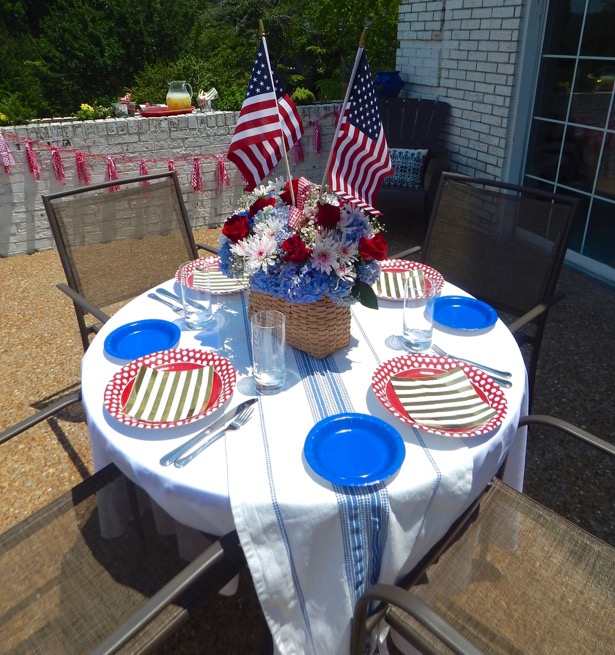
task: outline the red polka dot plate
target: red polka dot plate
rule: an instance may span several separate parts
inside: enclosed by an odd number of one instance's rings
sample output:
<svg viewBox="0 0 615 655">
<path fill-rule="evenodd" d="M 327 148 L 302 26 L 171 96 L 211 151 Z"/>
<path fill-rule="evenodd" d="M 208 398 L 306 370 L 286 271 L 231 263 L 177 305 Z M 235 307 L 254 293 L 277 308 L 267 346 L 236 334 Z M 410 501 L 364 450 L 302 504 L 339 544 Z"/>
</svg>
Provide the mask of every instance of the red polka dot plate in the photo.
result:
<svg viewBox="0 0 615 655">
<path fill-rule="evenodd" d="M 407 354 L 387 361 L 376 370 L 372 378 L 372 387 L 378 399 L 395 417 L 412 426 L 428 432 L 450 437 L 472 437 L 490 433 L 500 425 L 507 411 L 507 401 L 501 388 L 489 375 L 473 366 L 452 358 L 418 354 Z M 472 428 L 442 429 L 425 426 L 414 421 L 408 414 L 399 400 L 391 383 L 391 376 L 410 377 L 432 376 L 456 368 L 462 368 L 479 397 L 495 411 L 496 415 L 484 423 Z"/>
<path fill-rule="evenodd" d="M 236 371 L 228 360 L 213 352 L 196 349 L 172 349 L 158 352 L 138 358 L 125 366 L 113 376 L 106 387 L 104 395 L 104 406 L 112 417 L 129 426 L 151 429 L 175 427 L 191 423 L 206 417 L 224 404 L 232 395 L 236 381 Z M 177 421 L 150 422 L 128 416 L 122 411 L 129 397 L 139 369 L 142 365 L 164 371 L 180 371 L 209 366 L 214 366 L 214 376 L 210 398 L 205 408 L 199 413 Z"/>
</svg>

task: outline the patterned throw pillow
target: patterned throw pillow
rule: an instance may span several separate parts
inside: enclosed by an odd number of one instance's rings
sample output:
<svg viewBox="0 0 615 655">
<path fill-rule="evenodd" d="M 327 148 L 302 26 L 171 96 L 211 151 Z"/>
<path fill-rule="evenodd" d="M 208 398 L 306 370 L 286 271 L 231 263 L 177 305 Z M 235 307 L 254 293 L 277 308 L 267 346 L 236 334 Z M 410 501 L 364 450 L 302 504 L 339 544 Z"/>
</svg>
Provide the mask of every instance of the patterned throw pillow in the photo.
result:
<svg viewBox="0 0 615 655">
<path fill-rule="evenodd" d="M 413 189 L 417 189 L 422 187 L 425 167 L 427 159 L 428 149 L 410 149 L 392 148 L 389 150 L 392 165 L 394 170 L 394 174 L 383 179 L 383 186 L 388 187 L 399 187 Z"/>
</svg>

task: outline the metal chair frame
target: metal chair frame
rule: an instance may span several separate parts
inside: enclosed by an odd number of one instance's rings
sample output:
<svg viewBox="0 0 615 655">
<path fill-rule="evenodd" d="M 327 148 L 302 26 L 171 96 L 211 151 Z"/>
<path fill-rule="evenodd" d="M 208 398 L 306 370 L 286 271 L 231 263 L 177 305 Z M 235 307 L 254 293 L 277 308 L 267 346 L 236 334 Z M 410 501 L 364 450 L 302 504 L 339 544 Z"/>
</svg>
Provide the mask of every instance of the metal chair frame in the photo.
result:
<svg viewBox="0 0 615 655">
<path fill-rule="evenodd" d="M 549 309 L 565 296 L 555 291 L 565 256 L 572 226 L 578 210 L 578 200 L 572 197 L 499 181 L 472 177 L 452 172 L 443 171 L 423 244 L 396 254 L 391 257 L 418 256 L 420 261 L 440 271 L 446 279 L 463 287 L 465 291 L 490 304 L 500 313 L 512 315 L 513 321 L 505 320 L 519 345 L 530 344 L 531 350 L 528 373 L 531 394 L 534 384 L 538 362 L 538 358 Z M 477 207 L 482 203 L 488 215 L 491 199 L 496 203 L 498 197 L 508 200 L 521 200 L 544 205 L 544 211 L 558 211 L 566 214 L 565 226 L 553 237 L 549 270 L 543 278 L 536 280 L 532 288 L 537 288 L 539 301 L 534 306 L 521 308 L 515 305 L 512 299 L 508 302 L 501 291 L 492 289 L 487 292 L 464 280 L 457 282 L 455 278 L 456 264 L 451 260 L 444 260 L 445 252 L 455 252 L 464 273 L 481 265 L 483 261 L 467 261 L 481 258 L 481 253 L 469 253 L 464 250 L 464 243 L 460 246 L 452 241 L 452 237 L 437 233 L 443 200 L 448 192 L 455 193 L 457 188 L 470 189 L 475 196 Z M 507 264 L 499 260 L 493 278 L 497 276 Z M 531 324 L 535 326 L 532 334 L 526 328 Z M 451 242 L 443 243 L 449 237 Z"/>
<path fill-rule="evenodd" d="M 61 228 L 56 209 L 58 203 L 71 198 L 77 199 L 95 197 L 101 193 L 109 193 L 109 202 L 113 202 L 122 192 L 131 188 L 135 191 L 140 191 L 145 202 L 154 185 L 164 183 L 166 179 L 174 186 L 175 194 L 177 227 L 181 234 L 186 247 L 184 260 L 176 262 L 178 267 L 185 261 L 198 259 L 198 248 L 216 252 L 210 246 L 195 243 L 189 219 L 176 172 L 171 171 L 99 183 L 42 195 L 43 202 L 68 284 L 60 283 L 55 286 L 70 297 L 73 302 L 84 351 L 88 348 L 90 335 L 97 332 L 109 317 L 91 298 L 87 298 L 79 281 L 79 272 L 73 266 L 70 255 L 73 245 L 67 241 L 65 233 Z M 94 316 L 97 322 L 92 325 L 86 325 L 86 314 Z M 144 289 L 135 289 L 133 295 L 140 293 Z"/>
<path fill-rule="evenodd" d="M 106 637 L 91 646 L 90 655 L 107 655 L 121 651 L 125 653 L 146 653 L 164 641 L 188 620 L 190 613 L 234 578 L 247 564 L 236 532 L 232 531 L 226 535 L 216 539 L 196 557 L 151 596 L 144 595 L 141 605 L 121 623 L 109 625 Z M 31 540 L 57 516 L 58 512 L 73 511 L 78 515 L 81 504 L 92 498 L 108 485 L 122 478 L 128 482 L 133 518 L 139 514 L 134 487 L 115 465 L 110 464 L 0 535 L 0 555 L 26 541 L 31 549 Z M 82 399 L 79 391 L 62 398 L 30 417 L 0 432 L 0 445 Z M 30 602 L 55 603 L 54 594 L 38 593 L 35 589 L 31 595 L 26 588 L 25 598 L 5 616 L 0 618 L 0 622 L 14 620 L 20 611 L 27 610 Z M 87 612 L 87 597 L 100 603 L 102 591 L 85 581 L 81 588 L 86 597 L 82 610 Z M 114 548 L 114 541 L 100 537 L 101 544 L 93 543 L 84 560 L 97 558 L 96 550 Z M 46 552 L 51 562 L 65 556 L 64 552 L 53 552 L 53 545 L 45 543 Z M 79 635 L 70 633 L 63 636 L 67 653 Z M 106 590 L 115 594 L 108 602 L 113 603 L 124 584 L 119 580 L 112 590 L 108 584 Z M 42 643 L 28 641 L 28 648 L 44 650 L 49 646 L 44 635 Z M 143 548 L 154 549 L 156 544 L 145 540 Z M 88 561 L 78 561 L 80 569 L 88 570 Z M 2 571 L 2 579 L 6 582 L 9 571 Z M 8 566 L 7 560 L 0 556 L 1 566 Z M 71 630 L 79 630 L 79 625 L 73 625 Z M 49 605 L 52 616 L 56 610 Z"/>
<path fill-rule="evenodd" d="M 381 584 L 372 585 L 361 597 L 355 606 L 352 628 L 351 655 L 362 655 L 367 634 L 383 620 L 419 651 L 428 655 L 452 652 L 458 655 L 484 655 L 484 651 L 476 647 L 459 629 L 452 625 L 421 598 L 412 592 L 413 586 L 421 583 L 429 574 L 429 567 L 440 559 L 451 545 L 464 538 L 465 531 L 472 522 L 480 519 L 479 508 L 494 484 L 507 488 L 504 483 L 496 478 L 487 488 L 455 522 L 445 536 L 412 571 L 395 585 Z M 561 419 L 545 415 L 528 415 L 520 419 L 519 426 L 542 425 L 549 426 L 584 442 L 615 458 L 615 445 Z M 399 618 L 398 613 L 389 612 L 389 608 L 397 608 L 418 622 L 438 642 L 431 642 Z M 595 537 L 587 535 L 586 547 L 588 552 L 578 555 L 585 557 L 595 543 L 610 548 Z M 552 513 L 553 520 L 566 526 L 568 521 Z M 530 505 L 541 507 L 538 502 L 526 498 Z M 369 610 L 372 603 L 377 603 L 376 610 L 370 614 Z M 489 607 L 485 605 L 485 611 L 489 612 Z M 439 644 L 444 644 L 446 648 L 442 649 Z M 557 557 L 557 553 L 552 553 L 552 557 Z M 575 530 L 580 530 L 574 526 L 570 527 Z"/>
</svg>

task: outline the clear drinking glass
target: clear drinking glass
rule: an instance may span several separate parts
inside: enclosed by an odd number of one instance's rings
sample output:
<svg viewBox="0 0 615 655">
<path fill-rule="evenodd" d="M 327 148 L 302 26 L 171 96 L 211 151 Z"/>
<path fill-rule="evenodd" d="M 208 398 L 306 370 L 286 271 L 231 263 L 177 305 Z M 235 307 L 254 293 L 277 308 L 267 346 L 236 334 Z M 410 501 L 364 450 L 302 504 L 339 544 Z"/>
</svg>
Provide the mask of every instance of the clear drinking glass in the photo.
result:
<svg viewBox="0 0 615 655">
<path fill-rule="evenodd" d="M 285 342 L 285 314 L 271 309 L 254 313 L 251 319 L 251 325 L 253 360 L 253 371 L 256 390 L 262 394 L 274 394 L 283 389 L 286 383 Z"/>
<path fill-rule="evenodd" d="M 436 285 L 427 275 L 419 278 L 408 277 L 404 286 L 403 327 L 402 340 L 406 348 L 413 352 L 423 352 L 429 349 L 432 343 L 434 300 L 436 296 Z"/>
<path fill-rule="evenodd" d="M 213 317 L 208 262 L 201 260 L 183 264 L 180 268 L 180 276 L 181 292 L 186 324 L 187 329 L 196 330 L 206 328 L 212 325 Z"/>
</svg>

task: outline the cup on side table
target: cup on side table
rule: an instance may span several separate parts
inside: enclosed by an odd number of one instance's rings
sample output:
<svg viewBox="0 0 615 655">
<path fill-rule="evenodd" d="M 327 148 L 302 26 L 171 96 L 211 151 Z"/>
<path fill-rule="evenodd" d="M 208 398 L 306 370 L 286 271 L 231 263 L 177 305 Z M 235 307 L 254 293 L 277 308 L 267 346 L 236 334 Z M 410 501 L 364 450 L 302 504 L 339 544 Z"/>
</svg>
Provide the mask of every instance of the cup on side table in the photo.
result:
<svg viewBox="0 0 615 655">
<path fill-rule="evenodd" d="M 259 393 L 267 395 L 277 393 L 283 389 L 286 383 L 285 342 L 285 315 L 278 311 L 270 310 L 256 312 L 251 318 L 251 328 L 254 380 L 256 389 Z"/>
<path fill-rule="evenodd" d="M 181 293 L 186 327 L 191 330 L 199 330 L 212 326 L 213 318 L 208 262 L 200 260 L 183 264 L 180 268 L 180 275 Z"/>
<path fill-rule="evenodd" d="M 430 349 L 432 342 L 434 303 L 437 292 L 435 283 L 427 276 L 422 275 L 418 276 L 409 276 L 404 283 L 403 330 L 402 340 L 405 347 L 412 352 L 423 352 Z"/>
</svg>

